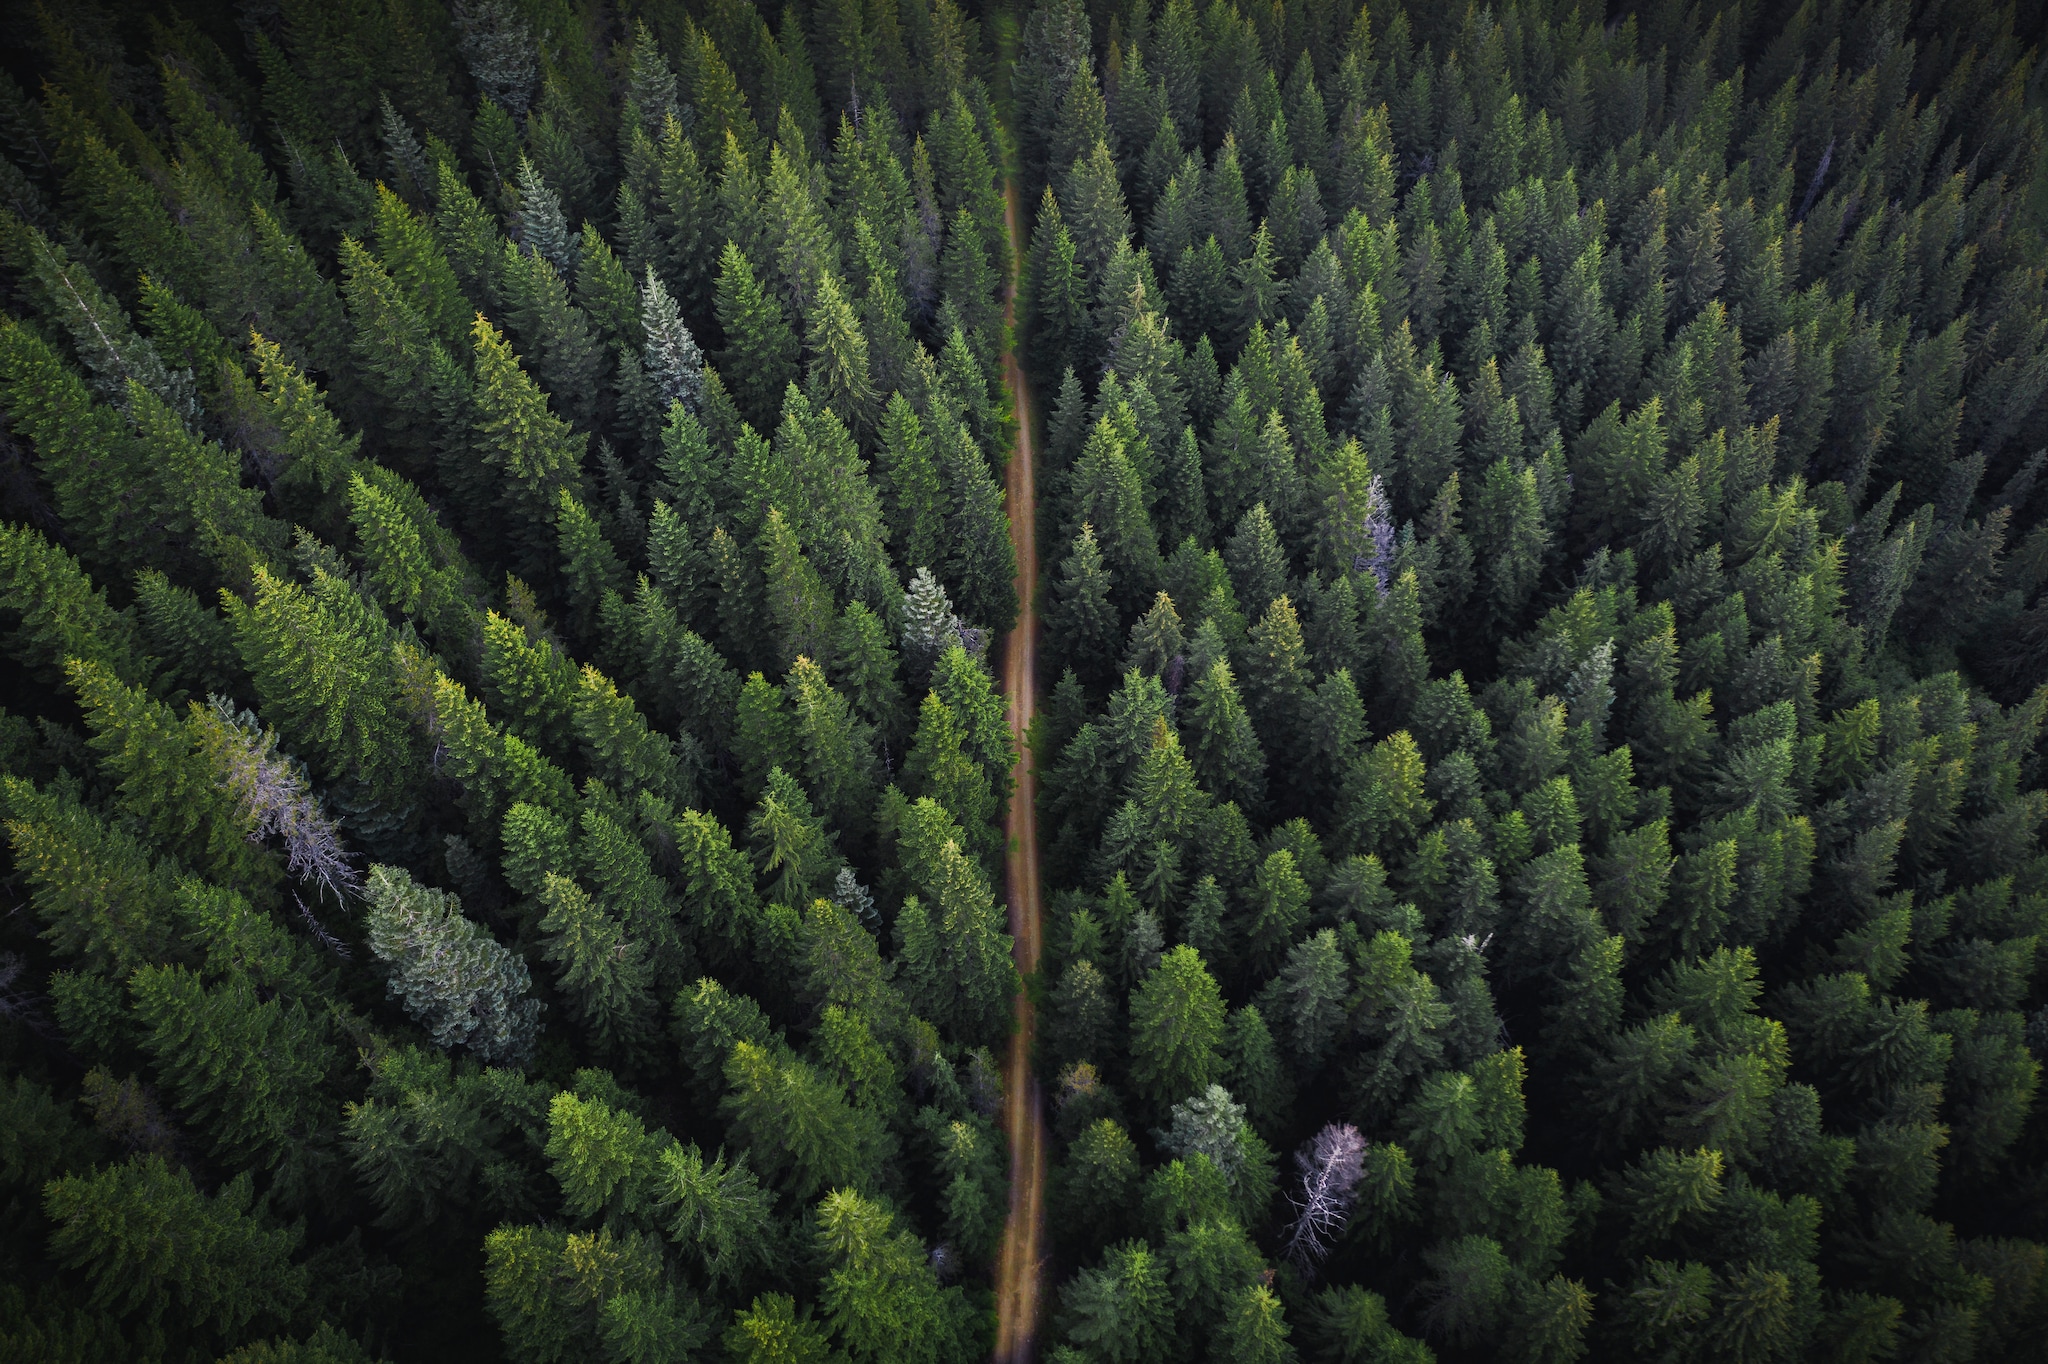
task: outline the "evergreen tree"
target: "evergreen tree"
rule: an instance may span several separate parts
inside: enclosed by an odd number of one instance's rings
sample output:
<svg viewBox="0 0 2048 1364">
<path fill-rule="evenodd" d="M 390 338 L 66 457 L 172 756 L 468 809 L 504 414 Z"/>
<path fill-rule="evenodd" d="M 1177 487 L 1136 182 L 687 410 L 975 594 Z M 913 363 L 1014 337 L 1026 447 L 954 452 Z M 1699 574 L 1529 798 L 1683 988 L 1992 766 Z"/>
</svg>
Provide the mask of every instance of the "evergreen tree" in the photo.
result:
<svg viewBox="0 0 2048 1364">
<path fill-rule="evenodd" d="M 517 1060 L 531 1052 L 541 1005 L 524 997 L 531 986 L 525 964 L 509 954 L 472 921 L 461 917 L 457 897 L 421 886 L 401 869 L 374 866 L 368 879 L 369 939 L 372 952 L 393 969 L 389 987 L 415 1018 L 424 1022 L 438 1045 L 466 1044 L 483 1061 Z"/>
<path fill-rule="evenodd" d="M 800 656 L 791 668 L 787 685 L 797 749 L 802 753 L 806 785 L 825 816 L 842 830 L 856 834 L 869 826 L 877 786 L 872 757 L 872 741 L 853 715 L 848 700 L 828 684 L 824 671 L 815 661 Z"/>
<path fill-rule="evenodd" d="M 1185 945 L 1169 950 L 1132 996 L 1131 1072 L 1141 1094 L 1160 1110 L 1207 1085 L 1220 1066 L 1218 1051 L 1224 1032 L 1224 1008 L 1217 985 L 1194 948 Z"/>
<path fill-rule="evenodd" d="M 1113 158 L 1106 142 L 1098 139 L 1092 147 L 1076 155 L 1065 175 L 1059 199 L 1073 238 L 1077 267 L 1087 275 L 1099 277 L 1119 243 L 1129 238 L 1132 225 Z"/>
<path fill-rule="evenodd" d="M 963 827 L 979 856 L 988 857 L 995 834 L 991 820 L 997 810 L 993 791 L 983 768 L 965 751 L 966 735 L 954 711 L 934 692 L 928 693 L 920 709 L 917 729 L 905 758 L 902 775 L 911 797 L 931 796 Z"/>
<path fill-rule="evenodd" d="M 906 902 L 895 924 L 912 1004 L 961 1039 L 984 1042 L 1001 1035 L 1016 983 L 1009 934 L 1003 932 L 1004 919 L 980 868 L 965 855 L 960 830 L 948 811 L 927 796 L 910 807 L 907 826 L 899 833 L 907 870 L 930 904 Z"/>
<path fill-rule="evenodd" d="M 117 1311 L 162 1310 L 174 1302 L 181 1318 L 234 1340 L 255 1324 L 284 1324 L 310 1289 L 305 1266 L 288 1260 L 304 1236 L 301 1230 L 269 1227 L 253 1208 L 253 1185 L 245 1173 L 210 1196 L 197 1189 L 189 1172 L 156 1156 L 144 1156 L 85 1175 L 67 1175 L 48 1184 L 43 1201 L 54 1224 L 51 1249 L 60 1262 L 84 1271 L 95 1283 L 98 1302 Z"/>
<path fill-rule="evenodd" d="M 838 1337 L 856 1360 L 902 1359 L 936 1362 L 966 1343 L 967 1324 L 957 1290 L 941 1290 L 919 1242 L 910 1233 L 895 1228 L 892 1213 L 852 1189 L 836 1189 L 820 1203 L 817 1236 L 818 1248 L 829 1267 L 823 1284 L 822 1305 Z"/>
<path fill-rule="evenodd" d="M 808 1198 L 824 1187 L 854 1188 L 867 1179 L 884 1150 L 886 1135 L 875 1115 L 849 1104 L 842 1088 L 804 1061 L 788 1054 L 779 1057 L 752 1042 L 735 1042 L 724 1066 L 729 1091 L 721 1106 L 734 1128 L 762 1159 L 764 1172 L 784 1184 L 795 1198 Z"/>
<path fill-rule="evenodd" d="M 1015 592 L 1016 562 L 1001 488 L 964 426 L 954 425 L 951 436 L 938 436 L 935 462 L 947 486 L 952 513 L 946 520 L 952 547 L 946 574 L 958 591 L 959 605 L 968 617 L 997 635 L 1007 634 L 1018 613 Z"/>
<path fill-rule="evenodd" d="M 717 318 L 728 343 L 721 357 L 721 372 L 729 374 L 744 417 L 764 429 L 779 409 L 782 395 L 795 373 L 798 346 L 778 300 L 764 291 L 747 256 L 733 243 L 728 241 L 721 257 L 716 290 Z"/>
<path fill-rule="evenodd" d="M 606 38 L 558 4 L 312 6 L 290 0 L 249 30 L 246 70 L 206 16 L 135 23 L 48 5 L 0 85 L 0 411 L 0 629 L 8 644 L 0 810 L 22 913 L 0 959 L 0 1181 L 11 1187 L 0 1339 L 23 1358 L 364 1359 L 487 1315 L 513 1359 L 955 1360 L 986 1353 L 1007 1175 L 1050 1172 L 1044 1353 L 1054 1360 L 2008 1358 L 2038 1337 L 2039 765 L 2048 557 L 2034 449 L 2048 444 L 2027 9 L 1987 0 L 1962 24 L 1836 5 L 1772 13 L 1641 5 L 1596 31 L 1577 11 L 1038 3 L 983 23 L 952 0 L 644 6 Z M 993 668 L 1022 605 L 1005 489 L 1033 378 L 1043 396 L 1044 696 L 1030 728 L 1043 866 L 1006 817 L 1022 739 Z M 1036 1061 L 1021 1033 L 1015 949 L 1043 936 Z M 1012 137 L 1033 231 L 1013 243 L 998 166 Z M 998 1123 L 1038 1092 L 1044 1137 L 1006 1153 Z M 1015 944 L 996 871 L 1045 902 Z M 1003 279 L 1022 247 L 1014 394 Z M 997 1045 L 1038 1067 L 1019 1092 Z"/>
<path fill-rule="evenodd" d="M 501 333 L 480 315 L 472 330 L 475 373 L 475 448 L 482 462 L 499 476 L 498 499 L 529 562 L 537 563 L 553 541 L 561 492 L 579 493 L 585 438 L 549 408 L 547 396 L 527 373 Z"/>
<path fill-rule="evenodd" d="M 411 750 L 390 665 L 385 623 L 342 581 L 316 569 L 311 591 L 257 569 L 252 604 L 225 593 L 222 600 L 234 628 L 237 647 L 267 710 L 280 718 L 282 731 L 300 752 L 312 754 L 332 775 L 360 780 L 381 793 L 393 791 L 404 778 Z"/>
<path fill-rule="evenodd" d="M 523 364 L 530 365 L 541 387 L 549 394 L 558 413 L 583 426 L 591 425 L 606 357 L 600 337 L 591 324 L 591 318 L 574 302 L 563 276 L 540 255 L 518 252 L 508 244 L 500 275 L 511 326 L 521 343 Z"/>
<path fill-rule="evenodd" d="M 217 1158 L 278 1171 L 281 1187 L 302 1190 L 317 1159 L 302 1145 L 315 1135 L 320 1086 L 327 1064 L 321 1026 L 300 1004 L 287 1006 L 282 1000 L 259 1001 L 254 981 L 238 975 L 210 989 L 186 967 L 143 967 L 128 982 L 141 1042 L 182 1110 L 212 1118 L 209 1147 Z"/>
<path fill-rule="evenodd" d="M 1133 1240 L 1111 1247 L 1101 1267 L 1084 1271 L 1063 1291 L 1061 1323 L 1067 1336 L 1101 1352 L 1103 1358 L 1119 1362 L 1158 1357 L 1173 1334 L 1172 1301 L 1165 1267 L 1156 1251 L 1146 1242 Z"/>
<path fill-rule="evenodd" d="M 871 383 L 869 348 L 855 312 L 846 299 L 837 276 L 827 273 L 819 279 L 817 298 L 811 309 L 806 347 L 810 355 L 807 383 L 808 396 L 818 405 L 831 408 L 857 436 L 871 431 L 875 424 L 877 399 Z"/>
<path fill-rule="evenodd" d="M 458 350 L 467 334 L 473 310 L 464 297 L 454 271 L 428 223 L 420 217 L 396 194 L 380 183 L 373 234 L 377 257 L 443 346 Z"/>
<path fill-rule="evenodd" d="M 652 409 L 665 414 L 671 404 L 681 402 L 690 413 L 697 411 L 703 400 L 703 356 L 676 303 L 650 264 L 646 269 L 639 299 L 639 316 L 643 330 L 642 362 L 649 386 Z"/>
<path fill-rule="evenodd" d="M 557 968 L 557 979 L 570 1017 L 586 1031 L 593 1045 L 602 1053 L 630 1057 L 648 1042 L 655 1007 L 645 943 L 630 940 L 625 926 L 572 879 L 550 871 L 542 877 L 537 894 L 544 913 L 539 921 L 544 957 Z"/>
</svg>

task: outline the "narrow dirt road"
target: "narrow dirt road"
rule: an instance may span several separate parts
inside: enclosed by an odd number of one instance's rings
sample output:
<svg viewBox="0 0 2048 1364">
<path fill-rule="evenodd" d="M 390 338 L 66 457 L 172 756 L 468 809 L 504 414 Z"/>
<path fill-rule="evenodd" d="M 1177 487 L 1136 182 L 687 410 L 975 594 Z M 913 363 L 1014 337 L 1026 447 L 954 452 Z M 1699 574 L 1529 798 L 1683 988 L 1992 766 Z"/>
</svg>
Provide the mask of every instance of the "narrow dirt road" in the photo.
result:
<svg viewBox="0 0 2048 1364">
<path fill-rule="evenodd" d="M 1035 805 L 1036 781 L 1023 740 L 1036 708 L 1036 582 L 1034 408 L 1031 389 L 1013 348 L 1002 361 L 1017 417 L 1017 443 L 1007 471 L 1007 501 L 1017 568 L 1018 619 L 1006 643 L 1004 675 L 1008 723 L 1019 748 L 1007 821 L 1007 883 L 1016 966 L 1027 977 L 1038 969 L 1041 943 L 1041 909 Z M 1011 1162 L 1008 1217 L 1000 1252 L 997 1283 L 998 1322 L 994 1359 L 1001 1364 L 1027 1364 L 1033 1357 L 1038 1316 L 1046 1160 L 1043 1096 L 1030 1062 L 1036 1015 L 1027 992 L 1020 991 L 1015 1002 L 1016 1022 L 1005 1066 L 1005 1117 Z M 1023 227 L 1020 197 L 1014 180 L 1005 182 L 1006 218 L 1012 247 L 1005 317 L 1014 329 Z"/>
</svg>

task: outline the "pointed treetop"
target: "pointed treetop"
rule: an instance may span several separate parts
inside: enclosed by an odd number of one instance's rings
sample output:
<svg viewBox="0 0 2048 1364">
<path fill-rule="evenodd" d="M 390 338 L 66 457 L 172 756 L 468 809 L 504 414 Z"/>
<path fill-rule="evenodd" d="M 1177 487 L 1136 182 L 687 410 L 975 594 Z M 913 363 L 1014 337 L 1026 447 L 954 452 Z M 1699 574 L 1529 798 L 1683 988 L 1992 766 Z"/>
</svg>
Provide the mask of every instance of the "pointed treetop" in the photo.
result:
<svg viewBox="0 0 2048 1364">
<path fill-rule="evenodd" d="M 649 264 L 642 289 L 641 312 L 645 333 L 644 366 L 663 410 L 680 401 L 692 414 L 698 410 L 703 396 L 703 357 L 673 298 Z"/>
<path fill-rule="evenodd" d="M 560 199 L 546 183 L 529 158 L 521 156 L 517 178 L 518 207 L 516 236 L 524 247 L 545 259 L 564 277 L 572 271 L 578 254 L 577 242 L 570 232 Z"/>
</svg>

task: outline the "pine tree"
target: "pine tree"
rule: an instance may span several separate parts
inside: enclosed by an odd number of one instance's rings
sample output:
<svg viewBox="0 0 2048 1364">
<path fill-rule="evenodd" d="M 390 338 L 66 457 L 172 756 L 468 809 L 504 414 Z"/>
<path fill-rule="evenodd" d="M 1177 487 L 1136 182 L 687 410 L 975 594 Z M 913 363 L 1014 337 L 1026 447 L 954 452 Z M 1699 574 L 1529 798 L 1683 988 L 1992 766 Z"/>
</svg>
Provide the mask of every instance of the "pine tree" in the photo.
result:
<svg viewBox="0 0 2048 1364">
<path fill-rule="evenodd" d="M 944 487 L 927 434 L 915 410 L 901 393 L 891 394 L 883 419 L 874 463 L 896 557 L 905 564 L 926 567 L 942 562 L 947 504 Z"/>
<path fill-rule="evenodd" d="M 561 198 L 529 158 L 521 155 L 516 171 L 516 203 L 514 237 L 525 250 L 541 259 L 560 275 L 567 276 L 573 272 L 578 244 L 571 233 Z"/>
<path fill-rule="evenodd" d="M 1057 374 L 1070 366 L 1087 367 L 1089 276 L 1074 238 L 1061 215 L 1059 204 L 1048 187 L 1039 207 L 1027 277 L 1027 340 L 1036 372 Z"/>
<path fill-rule="evenodd" d="M 268 713 L 278 716 L 283 732 L 299 752 L 312 755 L 331 775 L 359 780 L 380 793 L 393 792 L 406 777 L 413 748 L 402 721 L 383 620 L 345 582 L 316 570 L 310 591 L 257 568 L 251 604 L 224 592 L 223 602 L 234 628 L 237 647 Z"/>
<path fill-rule="evenodd" d="M 823 1285 L 822 1304 L 838 1335 L 858 1360 L 900 1358 L 922 1364 L 947 1358 L 966 1345 L 967 1321 L 957 1290 L 942 1290 L 920 1243 L 910 1232 L 896 1229 L 892 1213 L 850 1188 L 829 1193 L 819 1206 L 817 1246 L 829 1268 Z"/>
<path fill-rule="evenodd" d="M 785 686 L 789 696 L 797 749 L 802 753 L 805 784 L 825 817 L 852 836 L 871 826 L 877 782 L 872 753 L 872 738 L 853 715 L 847 699 L 829 685 L 819 663 L 800 656 L 793 665 Z"/>
<path fill-rule="evenodd" d="M 1054 599 L 1047 614 L 1048 640 L 1062 666 L 1073 669 L 1087 684 L 1101 687 L 1113 674 L 1118 624 L 1115 609 L 1111 604 L 1112 584 L 1091 524 L 1083 523 L 1064 562 L 1054 588 Z"/>
<path fill-rule="evenodd" d="M 1119 243 L 1130 237 L 1132 225 L 1111 151 L 1106 142 L 1098 140 L 1093 147 L 1075 158 L 1065 176 L 1059 198 L 1065 221 L 1072 235 L 1079 269 L 1089 276 L 1099 277 Z"/>
<path fill-rule="evenodd" d="M 512 732 L 553 755 L 566 756 L 570 749 L 576 681 L 575 667 L 551 641 L 533 638 L 513 622 L 494 612 L 487 614 L 482 625 L 481 672 L 492 710 Z"/>
<path fill-rule="evenodd" d="M 325 528 L 332 515 L 330 499 L 347 487 L 357 467 L 362 433 L 347 433 L 319 388 L 284 355 L 282 348 L 260 334 L 252 334 L 250 348 L 261 382 L 260 396 L 238 388 L 238 416 L 255 428 L 245 442 L 269 480 L 274 494 L 290 508 L 305 511 L 305 520 Z"/>
<path fill-rule="evenodd" d="M 831 408 L 857 437 L 871 432 L 876 422 L 877 396 L 871 383 L 869 348 L 853 307 L 848 303 L 837 276 L 827 272 L 819 278 L 817 297 L 809 311 L 807 396 L 818 406 Z"/>
<path fill-rule="evenodd" d="M 1266 760 L 1252 719 L 1245 707 L 1227 659 L 1217 657 L 1205 674 L 1195 679 L 1186 694 L 1190 757 L 1207 790 L 1250 811 L 1264 808 L 1266 789 Z"/>
<path fill-rule="evenodd" d="M 543 938 L 543 957 L 557 967 L 557 984 L 565 996 L 565 1012 L 584 1029 L 598 1052 L 630 1058 L 649 1043 L 655 1010 L 650 967 L 645 944 L 628 938 L 625 926 L 570 878 L 550 871 L 541 878 L 537 897 L 545 912 L 537 924 Z"/>
<path fill-rule="evenodd" d="M 198 974 L 182 966 L 145 966 L 128 979 L 128 988 L 142 1048 L 153 1059 L 164 1086 L 189 1119 L 206 1119 L 209 1151 L 221 1161 L 278 1171 L 280 1185 L 302 1189 L 317 1158 L 308 1149 L 327 1114 L 321 1087 L 333 1058 L 321 1019 L 307 1010 L 305 1000 L 260 999 L 254 981 L 239 974 L 209 988 Z"/>
<path fill-rule="evenodd" d="M 374 237 L 377 258 L 442 345 L 452 350 L 461 348 L 474 312 L 463 293 L 448 259 L 428 224 L 391 190 L 379 184 Z"/>
<path fill-rule="evenodd" d="M 60 1262 L 87 1272 L 95 1283 L 98 1301 L 117 1310 L 161 1309 L 174 1301 L 183 1320 L 234 1339 L 255 1323 L 284 1324 L 305 1298 L 309 1287 L 306 1266 L 289 1262 L 304 1233 L 296 1228 L 271 1228 L 252 1208 L 255 1191 L 246 1172 L 210 1196 L 198 1190 L 188 1172 L 152 1154 L 85 1175 L 67 1175 L 48 1184 L 44 1202 L 53 1221 L 52 1251 Z"/>
<path fill-rule="evenodd" d="M 814 1364 L 827 1358 L 829 1346 L 825 1330 L 811 1320 L 808 1308 L 799 1316 L 794 1300 L 783 1294 L 765 1294 L 755 1298 L 750 1307 L 735 1313 L 735 1322 L 722 1339 L 731 1357 L 749 1364 Z"/>
<path fill-rule="evenodd" d="M 564 277 L 538 255 L 518 252 L 508 244 L 501 270 L 501 287 L 506 300 L 510 324 L 523 349 L 523 362 L 531 367 L 541 387 L 549 393 L 559 413 L 585 428 L 593 423 L 606 360 L 603 344 L 589 317 L 571 296 Z"/>
<path fill-rule="evenodd" d="M 1375 659 L 1377 696 L 1373 716 L 1377 723 L 1383 715 L 1388 726 L 1401 724 L 1427 678 L 1430 660 L 1421 632 L 1419 582 L 1413 569 L 1402 570 L 1375 613 L 1369 635 L 1368 647 Z"/>
<path fill-rule="evenodd" d="M 834 605 L 831 593 L 801 549 L 794 531 L 779 508 L 771 508 L 761 534 L 760 552 L 767 589 L 766 599 L 777 636 L 777 656 L 785 668 L 801 657 L 828 657 Z"/>
<path fill-rule="evenodd" d="M 1224 1034 L 1224 1008 L 1218 988 L 1195 949 L 1184 945 L 1171 949 L 1132 995 L 1131 1072 L 1140 1093 L 1160 1111 L 1208 1084 L 1221 1065 L 1218 1051 Z"/>
<path fill-rule="evenodd" d="M 65 660 L 75 658 L 104 668 L 115 678 L 129 686 L 145 683 L 154 669 L 144 637 L 133 617 L 115 611 L 107 601 L 104 588 L 96 585 L 72 555 L 26 525 L 0 525 L 0 590 L 19 622 L 9 634 L 9 646 L 41 673 L 54 679 Z"/>
<path fill-rule="evenodd" d="M 1246 653 L 1246 695 L 1268 753 L 1285 762 L 1303 757 L 1312 692 L 1307 658 L 1298 617 L 1289 598 L 1276 597 L 1251 631 Z"/>
<path fill-rule="evenodd" d="M 764 879 L 773 874 L 765 892 L 777 903 L 793 907 L 804 904 L 823 890 L 831 874 L 832 850 L 830 840 L 801 786 L 778 765 L 766 772 L 763 794 L 748 827 L 756 866 Z M 785 742 L 794 747 L 793 733 Z"/>
<path fill-rule="evenodd" d="M 883 1152 L 886 1135 L 875 1115 L 849 1104 L 842 1088 L 809 1064 L 793 1056 L 778 1056 L 753 1043 L 742 1041 L 733 1046 L 724 1066 L 729 1091 L 721 1106 L 737 1132 L 763 1161 L 763 1173 L 781 1182 L 795 1198 L 806 1199 L 826 1187 L 856 1187 L 867 1178 Z"/>
<path fill-rule="evenodd" d="M 625 570 L 595 517 L 567 488 L 557 489 L 557 555 L 565 596 L 569 603 L 571 624 L 578 635 L 591 635 L 607 592 L 616 595 L 624 585 Z"/>
<path fill-rule="evenodd" d="M 953 613 L 950 599 L 929 569 L 920 567 L 912 578 L 904 599 L 904 623 L 901 637 L 902 651 L 914 682 L 926 678 L 941 655 L 947 650 L 979 633 L 972 630 Z"/>
<path fill-rule="evenodd" d="M 1085 1270 L 1063 1291 L 1061 1321 L 1066 1335 L 1119 1364 L 1160 1356 L 1173 1334 L 1172 1303 L 1166 1269 L 1156 1251 L 1146 1242 L 1133 1240 L 1111 1247 L 1101 1267 Z"/>
<path fill-rule="evenodd" d="M 644 1234 L 615 1235 L 609 1226 L 590 1232 L 508 1225 L 499 1227 L 484 1239 L 486 1303 L 502 1332 L 535 1358 L 561 1359 L 581 1340 L 600 1340 L 606 1350 L 639 1351 L 650 1341 L 681 1342 L 685 1349 L 706 1339 L 710 1332 L 677 1291 L 666 1283 L 658 1244 Z"/>
<path fill-rule="evenodd" d="M 476 384 L 474 399 L 476 422 L 474 438 L 478 455 L 500 478 L 498 500 L 512 524 L 525 560 L 540 564 L 553 544 L 561 492 L 581 493 L 581 465 L 586 439 L 549 408 L 547 396 L 527 373 L 500 332 L 480 315 L 472 330 Z"/>
<path fill-rule="evenodd" d="M 946 566 L 947 578 L 956 586 L 961 611 L 996 635 L 1006 635 L 1018 615 L 1015 591 L 1016 563 L 1002 489 L 990 473 L 988 464 L 961 425 L 953 425 L 951 434 L 937 437 L 935 459 L 948 487 L 951 514 L 947 519 L 947 531 L 953 547 Z"/>
<path fill-rule="evenodd" d="M 100 765 L 107 776 L 118 780 L 122 807 L 160 846 L 177 847 L 206 874 L 252 890 L 276 880 L 276 868 L 250 845 L 251 821 L 232 794 L 218 783 L 215 765 L 208 761 L 200 724 L 180 724 L 174 712 L 136 688 L 125 686 L 101 663 L 72 658 L 64 670 L 93 734 L 89 744 L 101 754 Z"/>
<path fill-rule="evenodd" d="M 1071 472 L 1069 484 L 1072 500 L 1071 523 L 1082 522 L 1093 524 L 1113 585 L 1115 605 L 1134 614 L 1157 589 L 1161 563 L 1156 534 L 1147 515 L 1142 481 L 1128 453 L 1126 443 L 1106 417 L 1097 422 Z"/>
<path fill-rule="evenodd" d="M 1506 628 L 1518 622 L 1543 568 L 1548 539 L 1542 517 L 1542 504 L 1535 471 L 1525 466 L 1520 469 L 1505 455 L 1490 466 L 1474 491 L 1468 523 L 1487 618 Z"/>
<path fill-rule="evenodd" d="M 914 1006 L 961 1040 L 984 1043 L 1001 1035 L 1017 982 L 1004 918 L 980 866 L 966 856 L 961 832 L 949 813 L 928 796 L 912 804 L 907 825 L 899 834 L 906 870 L 930 904 L 906 905 L 895 924 L 908 992 Z"/>
<path fill-rule="evenodd" d="M 378 400 L 377 420 L 385 435 L 419 466 L 466 445 L 470 415 L 470 384 L 448 352 L 432 335 L 427 323 L 373 256 L 351 238 L 342 239 L 343 290 L 352 325 L 349 343 L 358 376 Z M 451 477 L 451 485 L 469 493 L 470 482 Z"/>
<path fill-rule="evenodd" d="M 730 241 L 721 256 L 716 293 L 718 320 L 728 342 L 720 360 L 722 372 L 732 375 L 735 395 L 745 417 L 764 429 L 779 410 L 783 393 L 796 372 L 797 344 L 778 300 L 763 291 L 750 260 Z"/>
<path fill-rule="evenodd" d="M 918 726 L 904 761 L 902 779 L 911 798 L 931 796 L 965 829 L 975 854 L 986 859 L 993 850 L 996 799 L 986 772 L 965 750 L 967 736 L 957 716 L 935 692 L 930 692 L 920 707 Z"/>
<path fill-rule="evenodd" d="M 8 224 L 7 252 L 13 265 L 34 283 L 39 311 L 69 334 L 76 355 L 92 375 L 95 387 L 106 401 L 125 407 L 129 380 L 140 383 L 166 401 L 188 422 L 198 413 L 192 376 L 168 368 L 156 345 L 132 331 L 126 313 L 65 250 L 32 225 L 17 220 Z M 175 296 L 145 276 L 143 297 L 146 317 L 152 300 L 169 300 Z"/>
<path fill-rule="evenodd" d="M 693 790 L 697 755 L 687 745 L 652 729 L 632 698 L 620 692 L 611 680 L 586 663 L 575 679 L 572 722 L 584 768 L 628 797 L 644 792 L 687 802 Z"/>
</svg>

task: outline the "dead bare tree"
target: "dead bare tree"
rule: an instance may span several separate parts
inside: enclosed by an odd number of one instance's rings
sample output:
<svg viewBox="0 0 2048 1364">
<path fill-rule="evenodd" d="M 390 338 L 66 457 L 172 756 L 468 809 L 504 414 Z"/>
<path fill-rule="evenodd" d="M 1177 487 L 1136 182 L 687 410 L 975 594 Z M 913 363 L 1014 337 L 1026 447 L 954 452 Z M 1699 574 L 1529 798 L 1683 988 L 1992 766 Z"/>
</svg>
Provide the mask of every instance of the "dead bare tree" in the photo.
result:
<svg viewBox="0 0 2048 1364">
<path fill-rule="evenodd" d="M 1299 1190 L 1288 1195 L 1297 1215 L 1289 1231 L 1285 1254 L 1306 1274 L 1327 1255 L 1348 1219 L 1356 1187 L 1362 1178 L 1366 1143 L 1355 1125 L 1333 1123 L 1325 1126 L 1294 1156 L 1300 1175 Z"/>
<path fill-rule="evenodd" d="M 293 877 L 322 886 L 342 905 L 362 893 L 362 877 L 342 843 L 338 822 L 325 813 L 301 763 L 277 750 L 277 732 L 260 726 L 252 712 L 238 711 L 228 699 L 214 695 L 206 712 L 208 746 L 222 785 L 237 799 L 251 824 L 250 841 L 259 842 L 275 835 L 282 840 Z"/>
</svg>

